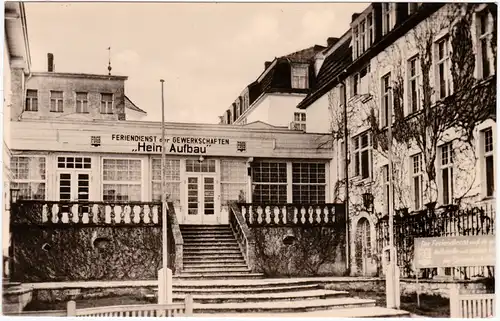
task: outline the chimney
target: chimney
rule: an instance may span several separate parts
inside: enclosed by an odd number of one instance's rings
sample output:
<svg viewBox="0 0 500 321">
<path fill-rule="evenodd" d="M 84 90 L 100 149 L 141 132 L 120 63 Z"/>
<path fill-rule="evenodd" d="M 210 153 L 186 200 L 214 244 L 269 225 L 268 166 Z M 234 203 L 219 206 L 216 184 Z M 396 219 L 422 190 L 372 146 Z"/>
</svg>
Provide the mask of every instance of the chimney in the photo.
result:
<svg viewBox="0 0 500 321">
<path fill-rule="evenodd" d="M 360 13 L 354 13 L 353 15 L 352 13 L 352 18 L 351 22 L 352 22 L 357 19 L 360 15 Z"/>
<path fill-rule="evenodd" d="M 47 55 L 48 59 L 48 72 L 54 72 L 54 55 L 52 53 L 48 53 Z"/>
<path fill-rule="evenodd" d="M 267 69 L 272 63 L 273 62 L 267 61 L 265 63 L 265 70 L 267 70 Z"/>
<path fill-rule="evenodd" d="M 334 37 L 331 37 L 327 38 L 327 46 L 330 47 L 334 45 L 339 39 L 340 38 Z"/>
</svg>

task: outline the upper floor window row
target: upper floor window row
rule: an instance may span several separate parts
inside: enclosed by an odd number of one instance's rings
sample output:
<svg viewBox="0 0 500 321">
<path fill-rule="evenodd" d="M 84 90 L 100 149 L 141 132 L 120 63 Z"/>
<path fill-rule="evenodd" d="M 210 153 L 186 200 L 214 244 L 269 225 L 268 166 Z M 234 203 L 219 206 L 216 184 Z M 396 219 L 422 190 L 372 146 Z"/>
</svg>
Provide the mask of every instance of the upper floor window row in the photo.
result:
<svg viewBox="0 0 500 321">
<path fill-rule="evenodd" d="M 51 90 L 49 98 L 50 104 L 50 112 L 54 112 L 63 113 L 68 102 L 63 91 L 59 91 Z M 75 92 L 74 96 L 75 112 L 78 113 L 89 113 L 89 92 Z M 100 105 L 99 109 L 101 114 L 114 114 L 113 104 L 114 106 L 114 94 L 110 93 L 100 93 Z M 26 92 L 25 107 L 25 111 L 36 112 L 39 110 L 39 103 L 38 90 L 32 89 L 28 89 Z"/>
</svg>

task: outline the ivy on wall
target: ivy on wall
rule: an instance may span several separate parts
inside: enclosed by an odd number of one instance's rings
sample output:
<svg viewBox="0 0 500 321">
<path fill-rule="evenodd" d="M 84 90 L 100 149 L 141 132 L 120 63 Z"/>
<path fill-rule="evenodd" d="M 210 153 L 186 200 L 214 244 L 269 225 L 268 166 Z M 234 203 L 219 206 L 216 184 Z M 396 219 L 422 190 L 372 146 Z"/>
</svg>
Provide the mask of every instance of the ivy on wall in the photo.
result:
<svg viewBox="0 0 500 321">
<path fill-rule="evenodd" d="M 257 269 L 269 277 L 293 276 L 342 275 L 345 271 L 345 253 L 344 243 L 345 233 L 337 229 L 324 227 L 293 228 L 283 227 L 260 227 L 252 229 L 255 237 L 255 254 Z M 289 245 L 285 245 L 283 239 L 288 235 L 293 235 L 294 239 L 293 243 Z"/>
<path fill-rule="evenodd" d="M 85 281 L 96 280 L 121 280 L 144 279 L 157 279 L 157 270 L 161 267 L 162 259 L 161 240 L 162 236 L 160 227 L 73 227 L 57 228 L 47 227 L 25 226 L 12 229 L 12 249 L 13 253 L 12 279 L 21 282 Z"/>
</svg>

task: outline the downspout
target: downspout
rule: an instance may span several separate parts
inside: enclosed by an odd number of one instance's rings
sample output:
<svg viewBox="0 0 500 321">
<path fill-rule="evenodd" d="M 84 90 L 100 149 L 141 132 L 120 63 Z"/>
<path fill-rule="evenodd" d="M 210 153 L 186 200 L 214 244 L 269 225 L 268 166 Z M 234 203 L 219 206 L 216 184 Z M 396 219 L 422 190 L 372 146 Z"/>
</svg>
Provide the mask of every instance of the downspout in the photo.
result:
<svg viewBox="0 0 500 321">
<path fill-rule="evenodd" d="M 348 158 L 348 131 L 347 127 L 348 123 L 347 118 L 347 98 L 346 85 L 345 80 L 340 80 L 340 76 L 345 76 L 347 70 L 344 70 L 337 78 L 338 83 L 342 85 L 341 99 L 343 99 L 344 125 L 344 159 L 345 193 L 345 199 L 344 201 L 345 211 L 346 247 L 346 274 L 350 275 L 350 235 L 349 212 L 349 191 Z"/>
<path fill-rule="evenodd" d="M 25 74 L 23 86 L 22 91 L 23 91 L 21 105 L 21 111 L 17 119 L 17 121 L 21 121 L 22 117 L 23 112 L 24 113 L 26 106 L 25 107 L 27 92 L 27 84 L 30 79 L 31 79 L 32 75 L 32 73 L 30 69 L 28 73 L 29 74 L 23 73 Z"/>
</svg>

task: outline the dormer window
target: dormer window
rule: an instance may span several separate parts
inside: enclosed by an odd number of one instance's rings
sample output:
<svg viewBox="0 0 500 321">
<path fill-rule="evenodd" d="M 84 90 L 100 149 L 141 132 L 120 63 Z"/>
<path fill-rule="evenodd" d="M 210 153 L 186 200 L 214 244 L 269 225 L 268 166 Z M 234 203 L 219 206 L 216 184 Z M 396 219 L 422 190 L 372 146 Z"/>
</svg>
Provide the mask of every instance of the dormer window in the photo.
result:
<svg viewBox="0 0 500 321">
<path fill-rule="evenodd" d="M 292 88 L 297 89 L 304 89 L 308 88 L 308 66 L 306 65 L 296 65 L 292 66 Z"/>
<path fill-rule="evenodd" d="M 416 13 L 419 7 L 420 7 L 421 3 L 417 2 L 412 2 L 408 4 L 408 14 L 411 15 L 415 13 L 415 11 Z"/>
<path fill-rule="evenodd" d="M 382 3 L 382 35 L 385 35 L 390 32 L 393 26 L 393 16 L 392 18 L 393 12 L 393 7 L 392 3 Z"/>
<path fill-rule="evenodd" d="M 354 59 L 360 56 L 373 44 L 374 40 L 374 30 L 373 15 L 371 12 L 359 18 L 352 26 L 353 51 Z"/>
</svg>

